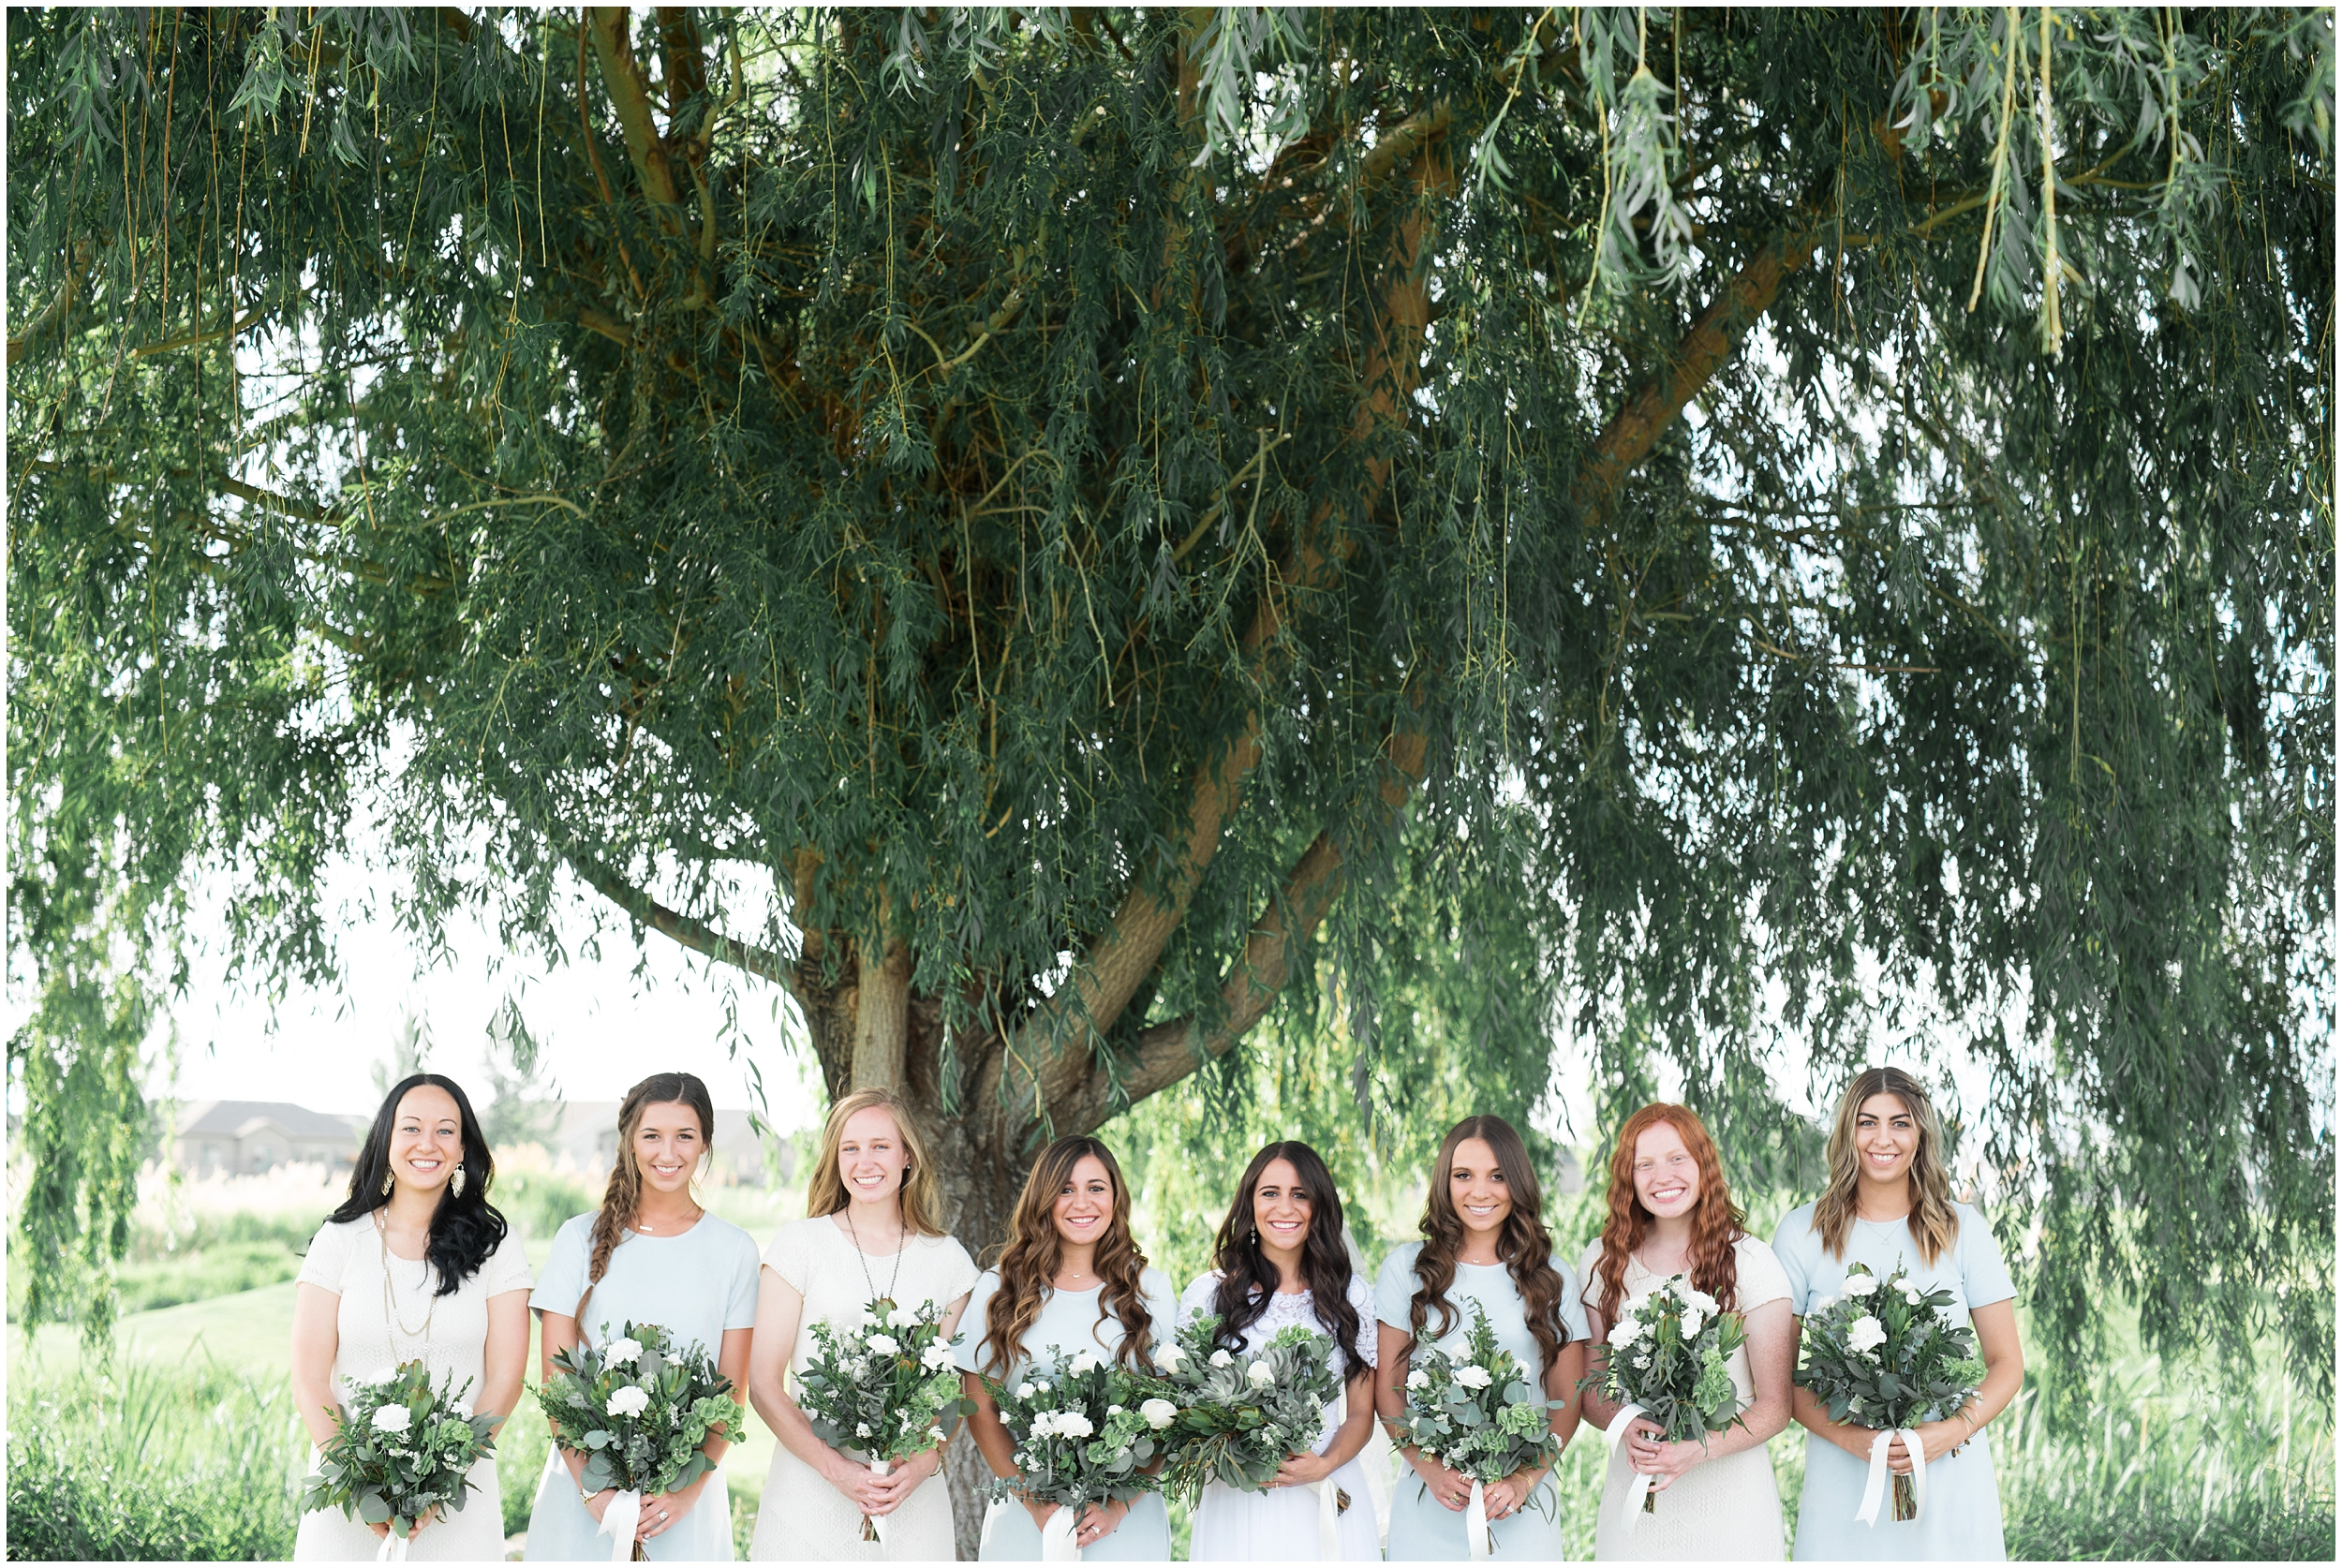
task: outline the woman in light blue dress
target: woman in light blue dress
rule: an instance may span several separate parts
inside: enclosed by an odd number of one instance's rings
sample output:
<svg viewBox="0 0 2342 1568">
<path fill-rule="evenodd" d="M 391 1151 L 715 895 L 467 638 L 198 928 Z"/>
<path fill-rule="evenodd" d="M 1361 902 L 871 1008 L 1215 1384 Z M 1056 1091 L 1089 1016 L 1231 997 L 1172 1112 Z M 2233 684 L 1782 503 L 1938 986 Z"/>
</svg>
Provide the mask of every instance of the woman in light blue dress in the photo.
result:
<svg viewBox="0 0 2342 1568">
<path fill-rule="evenodd" d="M 1380 1269 L 1374 1296 L 1380 1341 L 1377 1368 L 1377 1407 L 1397 1445 L 1410 1357 L 1418 1331 L 1430 1330 L 1436 1349 L 1460 1353 L 1473 1324 L 1472 1303 L 1482 1307 L 1498 1343 L 1523 1367 L 1539 1369 L 1548 1398 L 1562 1401 L 1549 1416 L 1553 1432 L 1565 1447 L 1579 1422 L 1578 1383 L 1585 1370 L 1588 1332 L 1579 1280 L 1568 1265 L 1556 1259 L 1541 1214 L 1540 1188 L 1519 1135 L 1502 1117 L 1467 1117 L 1445 1135 L 1433 1169 L 1421 1227 L 1427 1240 L 1395 1250 Z M 1386 1555 L 1389 1561 L 1461 1561 L 1472 1555 L 1465 1527 L 1472 1481 L 1408 1446 L 1399 1449 L 1413 1473 L 1401 1472 L 1393 1493 Z M 1549 1470 L 1525 1469 L 1483 1488 L 1494 1552 L 1507 1561 L 1559 1560 L 1563 1555 L 1555 1488 Z"/>
<path fill-rule="evenodd" d="M 743 1403 L 758 1295 L 759 1250 L 744 1230 L 703 1210 L 690 1194 L 691 1180 L 712 1149 L 713 1108 L 704 1083 L 689 1073 L 662 1073 L 637 1084 L 621 1105 L 618 1153 L 603 1204 L 596 1213 L 574 1218 L 560 1229 L 530 1303 L 541 1318 L 543 1378 L 554 1377 L 553 1357 L 580 1341 L 609 1344 L 629 1323 L 661 1326 L 678 1348 L 694 1344 L 710 1352 Z M 537 1491 L 524 1553 L 528 1561 L 609 1561 L 618 1546 L 600 1530 L 615 1489 L 583 1495 L 584 1457 L 556 1442 Z M 672 1493 L 644 1496 L 636 1533 L 648 1561 L 729 1561 L 734 1558 L 726 1488 L 719 1467 Z M 712 1433 L 701 1449 L 719 1464 L 733 1433 Z"/>
<path fill-rule="evenodd" d="M 1789 1280 L 1792 1308 L 1801 1320 L 1842 1294 L 1848 1266 L 1860 1263 L 1882 1279 L 1905 1266 L 1922 1291 L 1949 1290 L 1971 1320 L 1987 1373 L 1977 1396 L 1956 1415 L 1916 1427 L 1929 1467 L 1920 1518 L 1897 1523 L 1883 1504 L 1873 1525 L 1858 1521 L 1875 1431 L 1834 1422 L 1808 1389 L 1794 1389 L 1793 1416 L 1810 1431 L 1794 1556 L 1802 1561 L 2003 1560 L 2005 1551 L 1996 1479 L 1983 1427 L 2013 1399 L 2024 1375 L 2012 1282 L 1980 1212 L 1951 1198 L 1939 1121 L 1923 1086 L 1901 1070 L 1881 1067 L 1860 1073 L 1841 1099 L 1828 1148 L 1830 1177 L 1824 1195 L 1783 1219 L 1772 1247 Z M 1890 1444 L 1890 1470 L 1908 1474 L 1914 1461 L 1899 1436 Z"/>
<path fill-rule="evenodd" d="M 995 1477 L 1015 1479 L 1014 1444 L 982 1377 L 1011 1383 L 1036 1360 L 1085 1350 L 1151 1373 L 1150 1351 L 1172 1339 L 1176 1302 L 1168 1278 L 1148 1266 L 1131 1234 L 1129 1190 L 1108 1147 L 1096 1138 L 1060 1138 L 1040 1156 L 1024 1186 L 999 1265 L 979 1277 L 962 1317 L 954 1350 L 974 1409 L 969 1428 Z M 1075 1543 L 1087 1561 L 1167 1561 L 1170 1550 L 1168 1520 L 1162 1496 L 1151 1492 L 1135 1500 L 1085 1507 L 1075 1525 Z M 1040 1561 L 1043 1526 L 1058 1510 L 1055 1504 L 1015 1501 L 993 1504 L 986 1517 L 980 1561 Z"/>
</svg>

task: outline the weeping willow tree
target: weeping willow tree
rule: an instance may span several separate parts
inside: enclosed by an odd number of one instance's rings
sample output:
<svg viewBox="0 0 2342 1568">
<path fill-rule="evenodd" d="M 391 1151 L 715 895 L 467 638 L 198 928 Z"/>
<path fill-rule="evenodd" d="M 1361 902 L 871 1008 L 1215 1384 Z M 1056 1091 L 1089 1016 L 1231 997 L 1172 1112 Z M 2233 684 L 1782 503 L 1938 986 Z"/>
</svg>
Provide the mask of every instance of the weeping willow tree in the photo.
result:
<svg viewBox="0 0 2342 1568">
<path fill-rule="evenodd" d="M 2047 1330 L 2078 1354 L 2106 1293 L 2134 1298 L 2157 1346 L 2244 1348 L 2274 1325 L 2330 1377 L 2333 630 L 2333 37 L 2328 13 L 2092 11 L 269 9 L 18 12 L 8 25 L 10 962 L 34 1012 L 10 1046 L 32 1151 L 91 1150 L 32 1193 L 24 1234 L 48 1246 L 118 1225 L 124 1185 L 90 1138 L 131 1113 L 142 1022 L 183 962 L 191 878 L 226 879 L 234 964 L 256 984 L 331 984 L 336 957 L 317 873 L 377 821 L 400 909 L 425 934 L 467 908 L 548 950 L 572 900 L 787 996 L 829 1086 L 898 1084 L 933 1121 L 959 1235 L 992 1243 L 1035 1147 L 1208 1072 L 1231 1083 L 1275 1040 L 1321 1118 L 1409 1130 L 1427 1073 L 1517 1112 L 1545 1089 L 1558 1032 L 1601 1043 L 1606 1084 L 1670 1063 L 1743 1148 L 1881 1048 L 1990 1074 L 1964 1118 Z"/>
</svg>

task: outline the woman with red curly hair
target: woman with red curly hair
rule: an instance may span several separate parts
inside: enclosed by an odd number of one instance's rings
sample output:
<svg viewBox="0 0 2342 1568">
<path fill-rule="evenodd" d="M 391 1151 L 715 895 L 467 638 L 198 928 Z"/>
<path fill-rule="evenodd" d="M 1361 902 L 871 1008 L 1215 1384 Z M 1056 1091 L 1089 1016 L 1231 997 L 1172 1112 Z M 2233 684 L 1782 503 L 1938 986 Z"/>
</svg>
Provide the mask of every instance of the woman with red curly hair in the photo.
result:
<svg viewBox="0 0 2342 1568">
<path fill-rule="evenodd" d="M 1626 1310 L 1673 1277 L 1681 1276 L 1742 1319 L 1746 1339 L 1727 1364 L 1743 1422 L 1699 1442 L 1668 1442 L 1657 1427 L 1638 1419 L 1610 1457 L 1596 1529 L 1596 1560 L 1781 1560 L 1784 1546 L 1783 1514 L 1765 1443 L 1789 1423 L 1796 1339 L 1787 1277 L 1770 1247 L 1744 1232 L 1744 1216 L 1732 1201 L 1714 1143 L 1697 1116 L 1681 1104 L 1653 1103 L 1633 1114 L 1621 1129 L 1610 1161 L 1608 1221 L 1579 1265 L 1598 1372 L 1610 1329 Z M 1651 1475 L 1666 1498 L 1629 1535 L 1622 1508 L 1636 1473 Z M 1605 1429 L 1622 1407 L 1601 1398 L 1591 1383 L 1581 1398 L 1585 1416 Z"/>
</svg>

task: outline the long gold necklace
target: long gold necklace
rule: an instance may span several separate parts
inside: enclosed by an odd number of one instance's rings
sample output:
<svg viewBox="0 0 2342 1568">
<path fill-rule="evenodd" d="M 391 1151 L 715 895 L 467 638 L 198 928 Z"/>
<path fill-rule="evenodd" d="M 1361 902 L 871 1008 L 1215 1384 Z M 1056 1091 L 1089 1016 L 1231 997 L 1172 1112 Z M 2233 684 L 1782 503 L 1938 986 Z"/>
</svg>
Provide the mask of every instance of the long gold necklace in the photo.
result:
<svg viewBox="0 0 2342 1568">
<path fill-rule="evenodd" d="M 397 1312 L 391 1266 L 393 1256 L 387 1245 L 387 1225 L 378 1210 L 376 1219 L 382 1265 L 382 1294 L 387 1329 L 395 1331 L 395 1335 L 388 1335 L 393 1361 L 398 1360 L 397 1334 L 412 1340 L 420 1335 L 426 1352 L 436 1311 L 437 1293 L 428 1293 L 430 1270 L 426 1267 L 424 1283 L 427 1291 L 426 1309 L 423 1322 L 419 1327 L 408 1327 Z"/>
</svg>

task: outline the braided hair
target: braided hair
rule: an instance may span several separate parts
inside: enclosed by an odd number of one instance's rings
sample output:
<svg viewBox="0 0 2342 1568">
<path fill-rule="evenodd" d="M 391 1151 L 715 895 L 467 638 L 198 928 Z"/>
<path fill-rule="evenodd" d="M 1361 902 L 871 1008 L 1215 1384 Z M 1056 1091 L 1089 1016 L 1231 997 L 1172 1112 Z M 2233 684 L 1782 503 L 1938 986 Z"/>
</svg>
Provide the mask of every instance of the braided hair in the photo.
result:
<svg viewBox="0 0 2342 1568">
<path fill-rule="evenodd" d="M 604 1276 L 611 1255 L 637 1219 L 643 1177 L 633 1145 L 645 1110 L 652 1104 L 681 1103 L 691 1109 L 700 1120 L 703 1151 L 712 1151 L 713 1107 L 704 1081 L 689 1073 L 669 1072 L 651 1075 L 632 1087 L 620 1105 L 617 1153 L 600 1207 L 595 1216 L 588 1276 L 588 1289 Z"/>
</svg>

